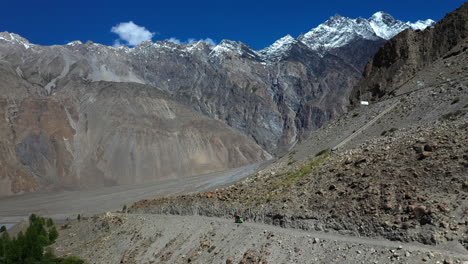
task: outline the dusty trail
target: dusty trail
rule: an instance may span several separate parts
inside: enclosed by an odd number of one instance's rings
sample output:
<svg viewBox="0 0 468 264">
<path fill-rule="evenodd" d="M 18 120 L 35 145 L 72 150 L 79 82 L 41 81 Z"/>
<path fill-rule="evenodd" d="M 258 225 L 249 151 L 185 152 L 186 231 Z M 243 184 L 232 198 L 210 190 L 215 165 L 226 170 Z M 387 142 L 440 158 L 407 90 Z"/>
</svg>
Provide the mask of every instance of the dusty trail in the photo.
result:
<svg viewBox="0 0 468 264">
<path fill-rule="evenodd" d="M 342 147 L 346 144 L 364 131 L 369 127 L 373 125 L 376 122 L 383 116 L 389 112 L 396 107 L 399 103 L 400 102 L 395 102 L 397 103 L 394 103 L 384 110 L 374 118 L 367 123 L 349 136 L 342 141 L 334 147 L 332 148 L 335 150 L 336 150 Z"/>
<path fill-rule="evenodd" d="M 463 249 L 428 246 L 416 243 L 401 243 L 380 239 L 346 236 L 334 233 L 315 232 L 287 229 L 274 226 L 254 223 L 234 224 L 232 219 L 215 218 L 196 216 L 182 216 L 143 214 L 107 214 L 96 218 L 74 223 L 69 229 L 62 230 L 61 238 L 56 249 L 60 254 L 73 253 L 97 263 L 187 263 L 188 259 L 192 263 L 225 263 L 229 259 L 235 264 L 243 259 L 262 260 L 268 263 L 418 263 L 425 259 L 430 263 L 447 260 L 468 261 L 468 253 Z"/>
</svg>

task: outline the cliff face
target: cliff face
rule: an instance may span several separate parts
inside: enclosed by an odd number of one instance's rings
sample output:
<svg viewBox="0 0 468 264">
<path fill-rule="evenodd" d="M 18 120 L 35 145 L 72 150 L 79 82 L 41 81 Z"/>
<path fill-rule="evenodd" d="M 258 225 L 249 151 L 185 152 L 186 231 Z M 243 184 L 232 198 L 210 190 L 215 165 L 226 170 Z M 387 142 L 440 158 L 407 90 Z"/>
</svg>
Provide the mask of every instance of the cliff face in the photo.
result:
<svg viewBox="0 0 468 264">
<path fill-rule="evenodd" d="M 375 101 L 381 97 L 392 92 L 410 80 L 418 71 L 431 63 L 447 54 L 450 50 L 468 38 L 468 3 L 464 3 L 461 7 L 448 14 L 432 28 L 429 28 L 423 31 L 416 31 L 406 30 L 391 39 L 383 46 L 379 49 L 374 57 L 367 65 L 363 73 L 363 77 L 353 89 L 350 100 L 352 104 L 356 105 L 361 100 Z"/>
</svg>

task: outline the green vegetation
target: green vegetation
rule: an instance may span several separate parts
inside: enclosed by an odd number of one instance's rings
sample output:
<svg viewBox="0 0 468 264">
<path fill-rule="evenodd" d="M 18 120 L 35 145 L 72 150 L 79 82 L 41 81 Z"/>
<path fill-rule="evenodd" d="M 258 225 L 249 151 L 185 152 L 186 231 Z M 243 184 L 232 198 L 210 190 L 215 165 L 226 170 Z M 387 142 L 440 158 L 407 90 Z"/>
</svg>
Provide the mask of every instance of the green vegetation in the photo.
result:
<svg viewBox="0 0 468 264">
<path fill-rule="evenodd" d="M 1 225 L 0 232 L 2 232 L 6 231 L 6 227 L 3 225 L 2 227 Z"/>
<path fill-rule="evenodd" d="M 331 156 L 331 150 L 327 149 L 320 152 L 319 153 L 315 158 L 310 161 L 310 163 L 304 166 L 298 170 L 294 172 L 285 174 L 287 176 L 280 181 L 279 181 L 272 184 L 272 189 L 275 190 L 280 188 L 281 187 L 288 186 L 292 184 L 305 175 L 308 174 L 319 165 L 326 160 Z M 267 199 L 273 199 L 270 195 Z"/>
<path fill-rule="evenodd" d="M 52 227 L 54 224 L 52 219 L 50 218 L 49 217 L 46 221 L 47 228 L 48 227 Z"/>
<path fill-rule="evenodd" d="M 58 237 L 58 233 L 51 218 L 47 219 L 32 214 L 29 219 L 29 226 L 25 232 L 19 232 L 16 237 L 10 238 L 9 234 L 6 230 L 1 233 L 0 242 L 0 264 L 82 264 L 86 262 L 75 257 L 60 258 L 55 256 L 51 248 L 46 246 L 52 245 Z"/>
<path fill-rule="evenodd" d="M 455 104 L 459 102 L 460 101 L 460 97 L 456 96 L 458 97 L 455 97 L 451 103 L 451 104 Z"/>
<path fill-rule="evenodd" d="M 352 115 L 352 117 L 358 117 L 359 116 L 359 112 L 354 112 Z"/>
</svg>

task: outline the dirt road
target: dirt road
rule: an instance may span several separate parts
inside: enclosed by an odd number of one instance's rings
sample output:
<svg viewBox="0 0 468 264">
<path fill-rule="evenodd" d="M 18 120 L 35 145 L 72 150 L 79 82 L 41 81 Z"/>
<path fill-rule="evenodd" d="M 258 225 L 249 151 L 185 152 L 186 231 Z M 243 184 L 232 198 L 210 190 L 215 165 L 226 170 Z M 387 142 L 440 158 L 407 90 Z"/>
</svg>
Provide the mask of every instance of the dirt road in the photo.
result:
<svg viewBox="0 0 468 264">
<path fill-rule="evenodd" d="M 71 224 L 71 228 L 60 230 L 61 234 L 56 246 L 57 253 L 62 254 L 72 253 L 95 263 L 290 263 L 439 263 L 450 261 L 445 263 L 464 263 L 468 258 L 466 251 L 455 247 L 435 247 L 414 243 L 401 243 L 380 239 L 346 236 L 334 233 L 314 232 L 286 229 L 274 226 L 253 223 L 235 224 L 232 219 L 227 219 L 193 216 L 179 216 L 144 214 L 103 214 L 99 216 Z"/>
</svg>

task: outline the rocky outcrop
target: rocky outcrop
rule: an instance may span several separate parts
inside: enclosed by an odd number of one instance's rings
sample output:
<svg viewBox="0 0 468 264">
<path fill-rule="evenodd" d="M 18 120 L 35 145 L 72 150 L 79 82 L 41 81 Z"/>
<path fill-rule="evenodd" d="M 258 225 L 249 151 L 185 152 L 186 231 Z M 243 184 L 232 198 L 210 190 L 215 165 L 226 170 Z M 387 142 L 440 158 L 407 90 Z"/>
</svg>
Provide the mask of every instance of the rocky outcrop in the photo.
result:
<svg viewBox="0 0 468 264">
<path fill-rule="evenodd" d="M 411 79 L 418 71 L 447 54 L 452 48 L 465 41 L 468 36 L 468 3 L 464 3 L 460 8 L 448 14 L 432 28 L 421 31 L 406 30 L 394 37 L 378 50 L 376 54 L 366 67 L 362 78 L 352 91 L 350 102 L 355 105 L 361 100 L 375 101 L 383 96 L 391 93 L 396 90 Z"/>
</svg>

